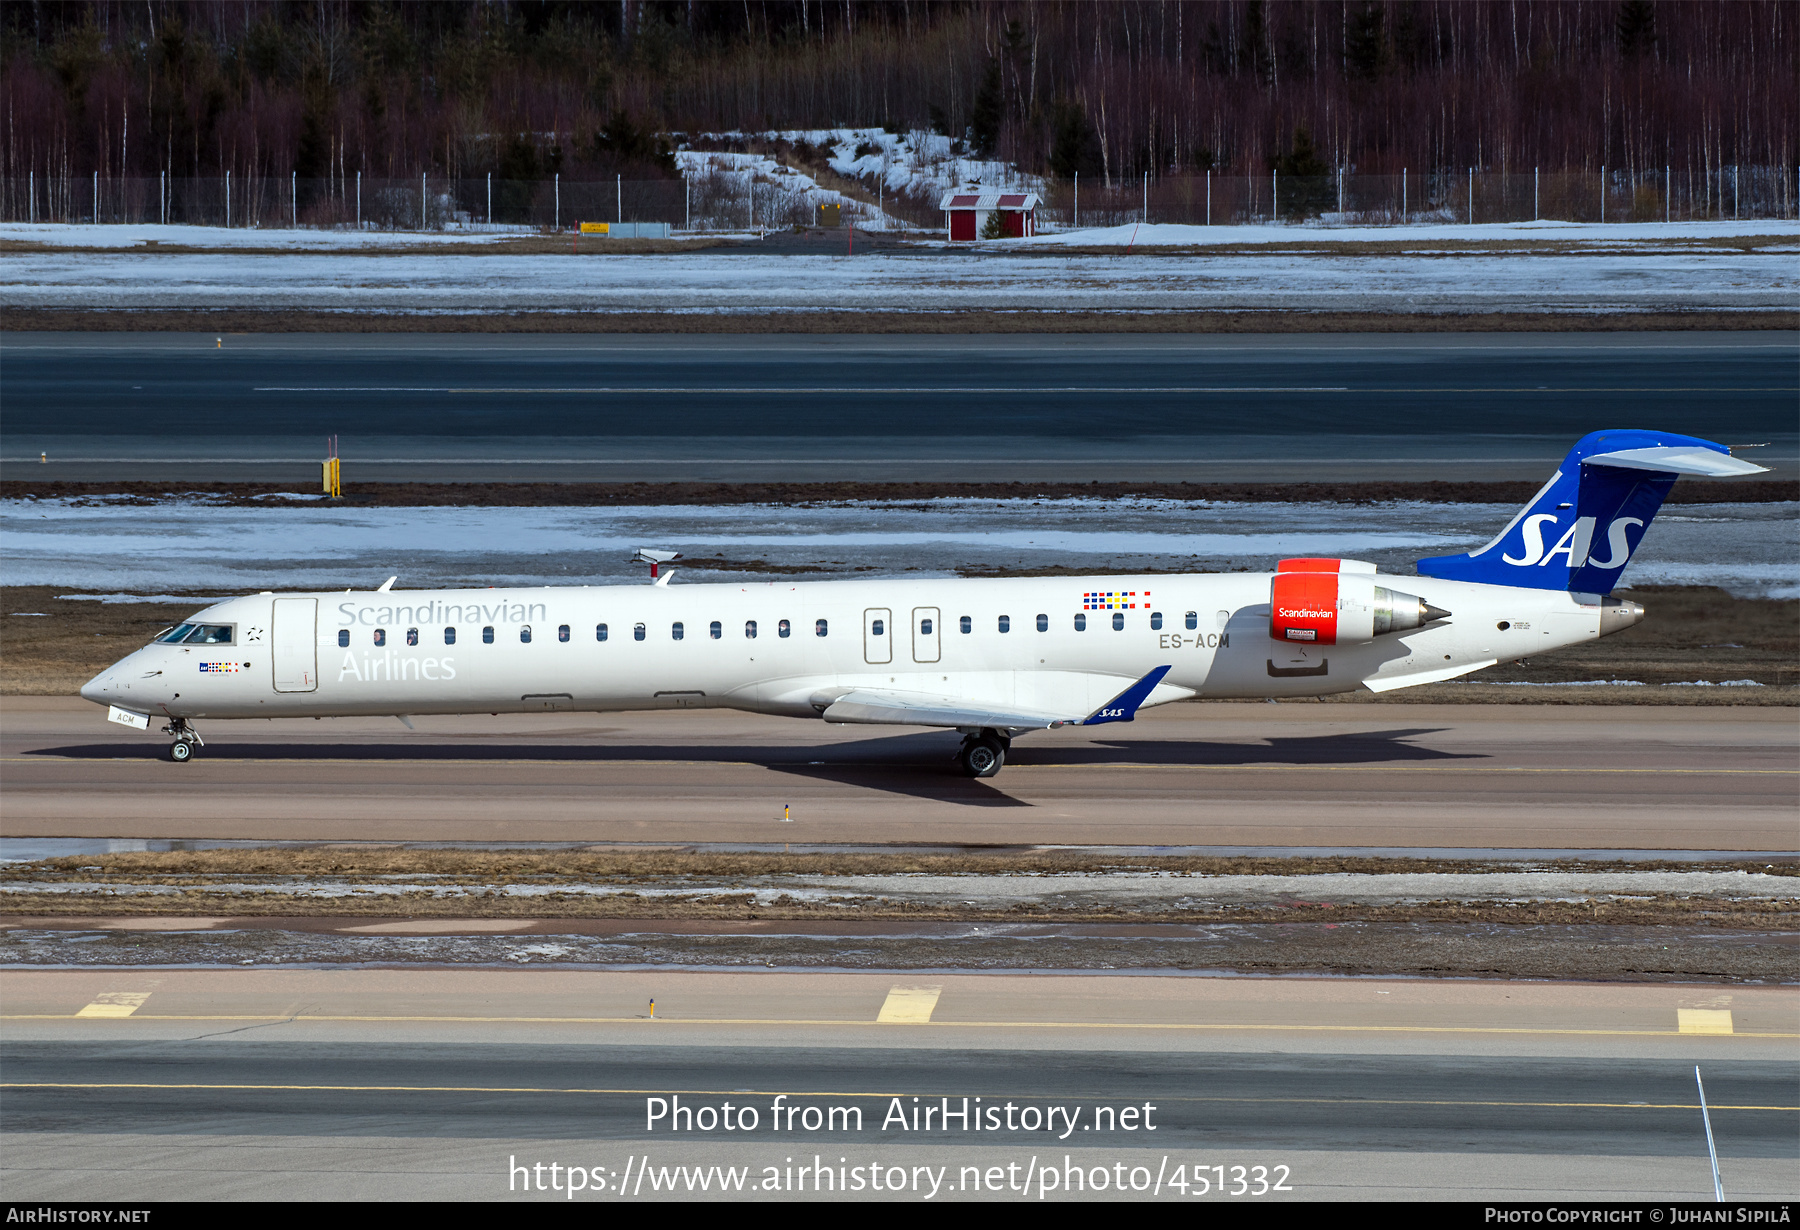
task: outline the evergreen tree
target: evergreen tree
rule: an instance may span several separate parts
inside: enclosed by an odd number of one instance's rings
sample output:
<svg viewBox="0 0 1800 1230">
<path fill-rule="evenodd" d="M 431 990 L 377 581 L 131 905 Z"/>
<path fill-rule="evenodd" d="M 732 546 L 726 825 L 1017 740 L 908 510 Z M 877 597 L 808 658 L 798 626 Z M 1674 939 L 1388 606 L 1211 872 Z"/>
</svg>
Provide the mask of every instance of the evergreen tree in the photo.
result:
<svg viewBox="0 0 1800 1230">
<path fill-rule="evenodd" d="M 1625 0 L 1620 4 L 1615 21 L 1615 28 L 1620 52 L 1628 60 L 1651 50 L 1657 40 L 1654 4 L 1649 0 Z"/>
<path fill-rule="evenodd" d="M 1080 104 L 1061 98 L 1053 104 L 1053 135 L 1050 162 L 1051 173 L 1066 180 L 1079 173 L 1093 175 L 1101 171 L 1102 161 L 1098 136 L 1085 110 Z"/>
<path fill-rule="evenodd" d="M 997 147 L 1003 112 L 1001 65 L 996 58 L 989 63 L 972 106 L 969 128 L 969 141 L 974 151 L 981 156 L 991 156 Z"/>
</svg>

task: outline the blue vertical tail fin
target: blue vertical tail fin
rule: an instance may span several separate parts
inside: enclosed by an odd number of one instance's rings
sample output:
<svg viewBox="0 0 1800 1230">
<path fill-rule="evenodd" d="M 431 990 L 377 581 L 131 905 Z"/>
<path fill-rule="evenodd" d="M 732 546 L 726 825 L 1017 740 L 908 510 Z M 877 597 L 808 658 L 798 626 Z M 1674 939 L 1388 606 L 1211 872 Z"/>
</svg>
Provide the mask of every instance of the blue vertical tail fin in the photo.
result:
<svg viewBox="0 0 1800 1230">
<path fill-rule="evenodd" d="M 1492 541 L 1469 553 L 1426 558 L 1416 564 L 1421 575 L 1481 583 L 1597 594 L 1609 594 L 1677 478 L 1684 473 L 1722 478 L 1767 470 L 1731 456 L 1726 446 L 1693 437 L 1635 430 L 1593 432 L 1578 442 L 1549 481 Z"/>
</svg>

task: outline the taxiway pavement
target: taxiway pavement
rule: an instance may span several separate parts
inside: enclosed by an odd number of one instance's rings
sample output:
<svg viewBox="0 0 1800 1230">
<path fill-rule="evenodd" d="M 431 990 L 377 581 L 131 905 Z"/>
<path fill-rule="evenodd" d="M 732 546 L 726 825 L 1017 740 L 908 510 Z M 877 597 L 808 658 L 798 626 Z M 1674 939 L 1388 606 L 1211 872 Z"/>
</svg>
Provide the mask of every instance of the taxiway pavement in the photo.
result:
<svg viewBox="0 0 1800 1230">
<path fill-rule="evenodd" d="M 0 770 L 5 779 L 0 835 L 14 837 L 170 838 L 291 840 L 896 843 L 1767 850 L 1791 850 L 1800 806 L 1800 731 L 1789 709 L 1520 705 L 1178 704 L 1144 712 L 1133 725 L 1043 732 L 1021 738 L 999 777 L 977 782 L 956 774 L 954 732 L 892 732 L 719 711 L 417 718 L 414 732 L 387 718 L 199 723 L 208 745 L 185 766 L 166 761 L 164 737 L 106 724 L 103 710 L 76 699 L 9 697 L 0 706 Z"/>
<path fill-rule="evenodd" d="M 1285 1167 L 1296 1198 L 1700 1199 L 1711 1189 L 1693 1068 L 1702 1067 L 1727 1190 L 1736 1199 L 1791 1198 L 1797 1153 L 1796 993 L 1792 989 L 1150 977 L 817 975 L 648 971 L 142 970 L 7 972 L 0 1174 L 12 1199 L 523 1197 L 513 1165 L 576 1164 L 589 1171 L 586 1197 L 717 1198 L 718 1191 L 660 1190 L 664 1167 L 773 1166 L 793 1197 L 790 1164 L 903 1167 L 911 1200 L 912 1166 L 945 1167 L 935 1199 L 1037 1197 L 1046 1165 L 1061 1173 L 1051 1198 L 1120 1198 L 1118 1190 L 1065 1192 L 1072 1169 L 1143 1181 L 1125 1197 L 1196 1200 L 1195 1167 Z M 755 1128 L 678 1130 L 649 1116 L 678 1095 L 688 1108 L 755 1107 Z M 912 1109 L 965 1099 L 1012 1122 L 990 1131 L 912 1127 Z M 795 1123 L 773 1117 L 779 1103 L 802 1108 Z M 1179 1192 L 1166 1183 L 1176 1168 L 1191 1179 Z"/>
</svg>

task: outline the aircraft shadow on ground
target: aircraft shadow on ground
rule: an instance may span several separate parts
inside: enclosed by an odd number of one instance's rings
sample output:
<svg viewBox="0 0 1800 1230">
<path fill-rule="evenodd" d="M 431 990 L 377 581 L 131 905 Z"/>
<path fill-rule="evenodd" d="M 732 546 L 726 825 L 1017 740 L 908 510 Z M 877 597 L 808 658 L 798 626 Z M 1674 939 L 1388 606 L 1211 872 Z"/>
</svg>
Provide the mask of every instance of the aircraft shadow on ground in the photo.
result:
<svg viewBox="0 0 1800 1230">
<path fill-rule="evenodd" d="M 235 760 L 389 762 L 588 763 L 749 764 L 801 778 L 973 806 L 1030 807 L 987 781 L 964 778 L 955 764 L 956 737 L 946 732 L 921 732 L 811 747 L 759 745 L 495 743 L 416 741 L 256 743 L 212 742 L 197 755 L 196 763 Z M 1241 742 L 1112 739 L 1083 745 L 1034 744 L 1027 736 L 1015 742 L 1009 762 L 1015 766 L 1086 766 L 1191 767 L 1376 765 L 1487 758 L 1481 754 L 1443 751 L 1409 741 L 1444 728 L 1402 728 Z M 138 742 L 36 748 L 32 754 L 78 760 L 113 760 L 159 757 L 163 749 Z"/>
</svg>

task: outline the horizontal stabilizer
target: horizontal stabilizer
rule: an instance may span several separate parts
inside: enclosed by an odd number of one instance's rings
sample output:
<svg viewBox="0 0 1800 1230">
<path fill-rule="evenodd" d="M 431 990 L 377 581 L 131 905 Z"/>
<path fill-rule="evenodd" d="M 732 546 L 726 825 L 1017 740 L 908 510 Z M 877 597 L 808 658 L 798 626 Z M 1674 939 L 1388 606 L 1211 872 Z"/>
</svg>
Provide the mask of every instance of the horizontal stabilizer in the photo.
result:
<svg viewBox="0 0 1800 1230">
<path fill-rule="evenodd" d="M 1730 477 L 1767 472 L 1768 468 L 1708 448 L 1671 446 L 1663 446 L 1621 450 L 1591 455 L 1582 459 L 1585 464 L 1711 477 Z"/>
</svg>

